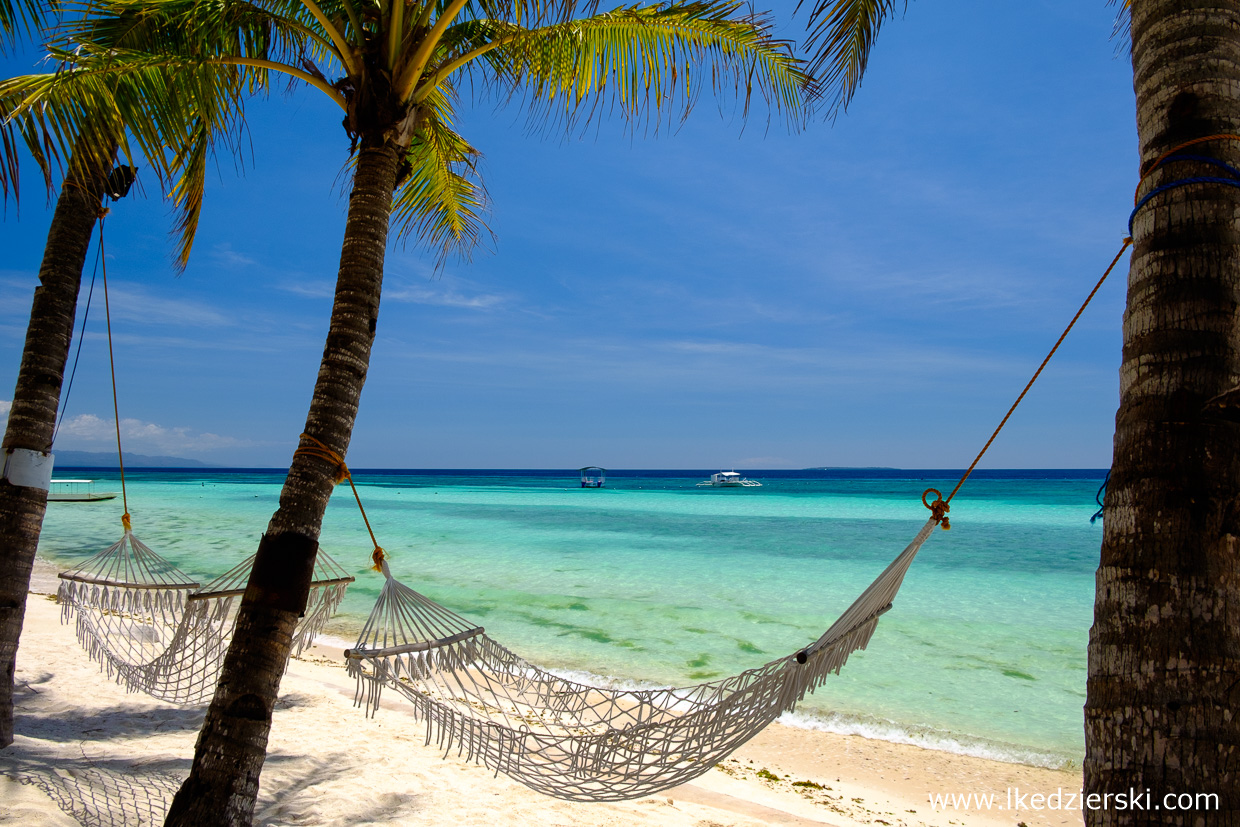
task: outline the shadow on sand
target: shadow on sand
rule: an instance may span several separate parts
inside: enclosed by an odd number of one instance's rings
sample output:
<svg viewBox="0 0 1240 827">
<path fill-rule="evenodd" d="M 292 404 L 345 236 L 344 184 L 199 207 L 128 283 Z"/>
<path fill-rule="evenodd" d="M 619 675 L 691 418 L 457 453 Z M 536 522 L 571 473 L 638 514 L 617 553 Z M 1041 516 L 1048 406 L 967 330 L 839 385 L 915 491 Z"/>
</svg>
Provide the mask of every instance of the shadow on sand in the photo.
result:
<svg viewBox="0 0 1240 827">
<path fill-rule="evenodd" d="M 191 754 L 179 757 L 141 752 L 141 743 L 151 736 L 197 731 L 202 725 L 205 708 L 181 708 L 137 700 L 133 705 L 121 704 L 82 715 L 57 708 L 45 686 L 51 675 L 39 675 L 16 686 L 16 742 L 0 751 L 0 772 L 42 791 L 68 816 L 86 827 L 133 827 L 162 824 L 171 801 L 191 768 Z M 353 771 L 345 755 L 320 756 L 309 761 L 299 756 L 271 753 L 264 765 L 280 780 L 263 790 L 256 811 L 256 825 L 275 815 L 280 822 L 314 823 L 316 797 L 310 789 Z M 416 807 L 414 795 L 391 794 L 356 813 L 345 823 L 364 824 L 391 817 L 397 812 Z M 294 693 L 281 698 L 276 710 L 298 706 L 306 699 Z M 295 773 L 278 772 L 290 762 L 300 763 Z"/>
<path fill-rule="evenodd" d="M 0 756 L 5 773 L 16 775 L 22 783 L 39 788 L 66 814 L 85 827 L 132 827 L 162 824 L 168 806 L 188 771 L 188 761 L 165 759 L 150 761 L 136 768 L 130 760 L 92 759 L 84 755 L 81 759 L 67 760 L 61 755 L 41 754 L 39 749 L 25 748 L 10 758 L 6 749 Z"/>
</svg>

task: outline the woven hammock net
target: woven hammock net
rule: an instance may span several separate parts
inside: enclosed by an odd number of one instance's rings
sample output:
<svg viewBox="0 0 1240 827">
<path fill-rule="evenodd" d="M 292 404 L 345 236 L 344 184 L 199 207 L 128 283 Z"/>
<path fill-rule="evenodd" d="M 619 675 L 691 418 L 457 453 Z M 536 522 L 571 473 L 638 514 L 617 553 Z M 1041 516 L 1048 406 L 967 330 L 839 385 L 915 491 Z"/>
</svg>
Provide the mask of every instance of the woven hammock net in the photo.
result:
<svg viewBox="0 0 1240 827">
<path fill-rule="evenodd" d="M 203 587 L 157 554 L 127 530 L 121 540 L 70 571 L 62 573 L 58 591 L 63 623 L 75 618 L 76 636 L 91 658 L 127 689 L 179 704 L 201 704 L 211 698 L 232 635 L 237 609 L 254 561 L 252 556 Z M 323 551 L 318 553 L 307 607 L 294 632 L 293 654 L 300 654 L 322 630 L 353 579 Z"/>
<path fill-rule="evenodd" d="M 484 630 L 395 580 L 383 562 L 385 584 L 355 647 L 346 651 L 348 670 L 358 681 L 356 702 L 373 715 L 386 688 L 412 702 L 414 713 L 426 723 L 426 740 L 507 775 L 544 794 L 575 801 L 623 800 L 655 793 L 699 776 L 785 712 L 842 667 L 851 653 L 866 646 L 882 614 L 889 609 L 912 561 L 938 521 L 932 517 L 914 539 L 817 641 L 794 653 L 732 677 L 682 688 L 623 690 L 594 687 L 566 680 L 527 662 L 487 636 Z"/>
</svg>

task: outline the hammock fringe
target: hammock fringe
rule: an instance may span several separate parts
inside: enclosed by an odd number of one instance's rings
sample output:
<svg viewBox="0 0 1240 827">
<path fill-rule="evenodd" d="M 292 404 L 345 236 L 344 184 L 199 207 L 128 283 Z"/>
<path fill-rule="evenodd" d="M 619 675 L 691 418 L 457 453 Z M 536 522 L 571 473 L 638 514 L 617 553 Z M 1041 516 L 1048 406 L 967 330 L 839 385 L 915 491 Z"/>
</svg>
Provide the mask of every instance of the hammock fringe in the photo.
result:
<svg viewBox="0 0 1240 827">
<path fill-rule="evenodd" d="M 937 523 L 932 518 L 907 547 L 816 642 L 798 652 L 728 678 L 683 688 L 618 690 L 582 685 L 531 665 L 486 635 L 481 629 L 393 579 L 384 562 L 385 584 L 354 649 L 346 651 L 348 673 L 356 680 L 355 703 L 368 717 L 376 715 L 384 690 L 394 691 L 412 705 L 412 713 L 424 722 L 426 743 L 483 765 L 548 795 L 579 801 L 622 800 L 655 793 L 697 777 L 803 699 L 844 666 L 850 654 L 868 645 L 883 614 L 889 609 L 916 554 Z"/>
<path fill-rule="evenodd" d="M 236 615 L 253 556 L 202 588 L 126 531 L 121 540 L 72 571 L 64 573 L 57 593 L 63 623 L 74 622 L 76 637 L 90 659 L 100 664 L 101 671 L 131 692 L 139 692 L 173 703 L 191 705 L 204 703 L 211 697 L 233 633 Z M 314 642 L 343 597 L 351 577 L 321 551 L 305 612 L 294 631 L 291 654 L 298 655 Z"/>
</svg>

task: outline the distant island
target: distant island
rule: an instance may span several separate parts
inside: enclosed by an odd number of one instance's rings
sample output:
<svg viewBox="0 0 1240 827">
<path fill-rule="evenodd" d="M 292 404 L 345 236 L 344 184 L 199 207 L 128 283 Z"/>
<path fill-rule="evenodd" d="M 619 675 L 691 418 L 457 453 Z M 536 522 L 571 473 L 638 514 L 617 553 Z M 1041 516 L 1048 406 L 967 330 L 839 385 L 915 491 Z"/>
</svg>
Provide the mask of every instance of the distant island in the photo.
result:
<svg viewBox="0 0 1240 827">
<path fill-rule="evenodd" d="M 891 471 L 902 470 L 894 467 L 876 466 L 828 466 L 826 467 L 813 467 L 801 469 L 805 471 L 856 471 L 860 470 L 865 471 Z"/>
<path fill-rule="evenodd" d="M 54 451 L 54 467 L 118 468 L 117 454 L 112 452 Z M 212 466 L 197 460 L 179 457 L 142 455 L 125 452 L 123 455 L 125 467 L 144 468 L 160 467 L 165 468 L 203 468 Z"/>
</svg>

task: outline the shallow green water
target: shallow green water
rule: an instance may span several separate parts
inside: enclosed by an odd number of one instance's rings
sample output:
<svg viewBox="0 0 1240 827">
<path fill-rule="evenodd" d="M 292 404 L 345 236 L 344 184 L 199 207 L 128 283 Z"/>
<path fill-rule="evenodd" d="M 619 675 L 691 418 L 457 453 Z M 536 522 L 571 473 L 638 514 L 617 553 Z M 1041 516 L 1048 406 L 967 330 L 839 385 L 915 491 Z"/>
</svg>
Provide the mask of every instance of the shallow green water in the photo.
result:
<svg viewBox="0 0 1240 827">
<path fill-rule="evenodd" d="M 947 473 L 904 472 L 856 477 L 834 474 L 748 473 L 765 484 L 759 489 L 698 489 L 699 476 L 647 471 L 612 477 L 604 490 L 580 489 L 574 476 L 515 472 L 395 473 L 355 474 L 367 512 L 399 580 L 486 626 L 488 633 L 530 660 L 555 669 L 621 682 L 689 683 L 730 674 L 788 653 L 813 640 L 911 539 L 928 515 L 919 498 L 926 486 L 951 487 Z M 1086 649 L 1101 526 L 1089 523 L 1102 474 L 1015 472 L 1008 478 L 989 478 L 972 479 L 952 504 L 952 532 L 935 532 L 920 554 L 892 611 L 885 616 L 868 650 L 858 653 L 790 718 L 792 723 L 1050 765 L 1080 762 Z M 128 491 L 136 536 L 204 583 L 253 552 L 277 501 L 282 475 L 274 472 L 131 472 Z M 345 640 L 359 627 L 380 587 L 380 576 L 368 570 L 370 541 L 346 485 L 332 498 L 321 546 L 357 578 L 329 632 Z M 99 504 L 50 503 L 40 553 L 67 566 L 109 545 L 120 535 L 120 499 Z M 95 472 L 99 488 L 116 489 L 103 472 Z"/>
</svg>

